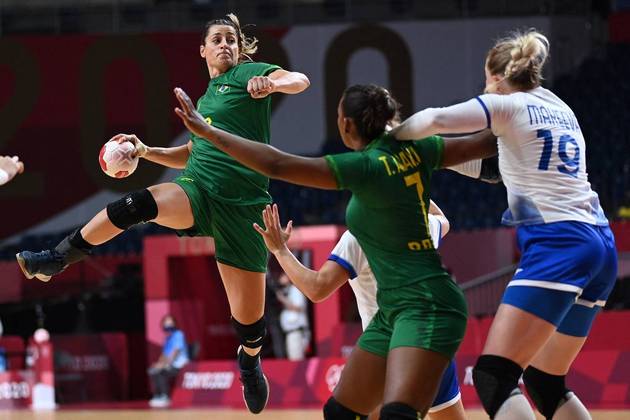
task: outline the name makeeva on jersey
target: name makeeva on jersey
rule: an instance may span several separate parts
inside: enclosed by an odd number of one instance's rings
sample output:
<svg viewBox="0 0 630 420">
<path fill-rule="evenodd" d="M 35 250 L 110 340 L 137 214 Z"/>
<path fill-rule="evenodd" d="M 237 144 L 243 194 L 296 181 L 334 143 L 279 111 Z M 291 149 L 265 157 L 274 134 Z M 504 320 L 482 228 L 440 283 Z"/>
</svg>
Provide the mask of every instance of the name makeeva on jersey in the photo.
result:
<svg viewBox="0 0 630 420">
<path fill-rule="evenodd" d="M 533 105 L 527 105 L 527 110 L 529 117 L 529 121 L 530 125 L 536 125 L 545 124 L 577 132 L 581 130 L 576 118 L 573 114 L 559 109 L 549 108 L 543 106 Z"/>
<path fill-rule="evenodd" d="M 403 147 L 403 150 L 396 155 L 383 155 L 378 158 L 383 164 L 388 176 L 397 175 L 395 174 L 401 173 L 419 166 L 421 162 L 421 159 L 417 152 L 411 147 Z"/>
</svg>

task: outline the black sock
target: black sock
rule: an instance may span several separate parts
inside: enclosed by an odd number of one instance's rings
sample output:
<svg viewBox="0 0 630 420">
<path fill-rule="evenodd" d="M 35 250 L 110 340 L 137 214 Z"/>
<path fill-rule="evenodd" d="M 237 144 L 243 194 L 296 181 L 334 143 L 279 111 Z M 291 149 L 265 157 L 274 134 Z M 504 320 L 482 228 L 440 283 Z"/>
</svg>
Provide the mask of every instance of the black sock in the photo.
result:
<svg viewBox="0 0 630 420">
<path fill-rule="evenodd" d="M 89 244 L 82 236 L 79 229 L 65 238 L 55 247 L 54 251 L 61 255 L 66 263 L 66 264 L 70 264 L 78 262 L 87 257 L 91 252 L 94 245 Z"/>
<path fill-rule="evenodd" d="M 89 254 L 94 247 L 94 246 L 86 241 L 83 237 L 80 228 L 69 237 L 69 241 L 71 245 L 83 252 Z"/>
<path fill-rule="evenodd" d="M 242 350 L 238 353 L 238 358 L 237 358 L 239 365 L 242 369 L 254 369 L 259 362 L 259 354 L 252 356 L 246 353 L 244 349 L 240 349 Z"/>
</svg>

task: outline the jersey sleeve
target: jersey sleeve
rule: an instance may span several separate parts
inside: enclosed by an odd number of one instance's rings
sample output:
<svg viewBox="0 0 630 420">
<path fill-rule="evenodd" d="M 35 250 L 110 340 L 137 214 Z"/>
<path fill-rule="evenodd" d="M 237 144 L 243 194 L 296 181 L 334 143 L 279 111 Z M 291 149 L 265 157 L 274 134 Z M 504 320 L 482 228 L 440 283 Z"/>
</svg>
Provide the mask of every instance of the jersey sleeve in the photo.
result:
<svg viewBox="0 0 630 420">
<path fill-rule="evenodd" d="M 442 137 L 438 136 L 432 136 L 413 142 L 415 148 L 419 154 L 422 162 L 430 168 L 435 170 L 441 168 L 442 164 L 444 147 L 444 141 Z"/>
<path fill-rule="evenodd" d="M 342 236 L 332 251 L 328 259 L 338 264 L 347 271 L 350 279 L 356 278 L 363 268 L 364 264 L 367 264 L 364 253 L 355 237 L 347 230 Z"/>
<path fill-rule="evenodd" d="M 349 152 L 345 153 L 332 155 L 327 155 L 324 157 L 336 180 L 338 189 L 346 189 L 352 191 L 359 189 L 365 182 L 366 176 L 368 172 L 368 160 L 364 154 L 360 152 Z"/>
<path fill-rule="evenodd" d="M 516 111 L 518 106 L 516 97 L 513 95 L 484 94 L 475 98 L 484 111 L 487 121 L 487 128 L 490 128 L 495 135 L 499 136 L 503 133 L 505 128 L 511 121 Z"/>
<path fill-rule="evenodd" d="M 267 76 L 276 70 L 282 69 L 277 65 L 260 62 L 247 62 L 241 64 L 237 66 L 234 73 L 234 77 L 241 83 L 246 84 L 252 77 L 259 76 Z"/>
<path fill-rule="evenodd" d="M 429 225 L 429 229 L 434 246 L 437 250 L 440 244 L 442 235 L 442 227 L 438 217 L 437 217 L 432 214 L 428 214 Z"/>
</svg>

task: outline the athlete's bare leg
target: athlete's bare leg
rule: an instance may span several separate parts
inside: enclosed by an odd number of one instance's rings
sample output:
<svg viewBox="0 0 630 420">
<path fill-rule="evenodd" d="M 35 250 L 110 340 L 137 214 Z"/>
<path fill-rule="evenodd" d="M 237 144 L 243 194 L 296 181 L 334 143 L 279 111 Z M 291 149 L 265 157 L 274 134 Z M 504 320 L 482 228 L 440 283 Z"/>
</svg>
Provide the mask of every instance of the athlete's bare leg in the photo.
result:
<svg viewBox="0 0 630 420">
<path fill-rule="evenodd" d="M 188 197 L 182 188 L 178 185 L 174 183 L 164 183 L 147 188 L 157 203 L 158 211 L 158 216 L 151 221 L 163 226 L 175 229 L 186 229 L 192 227 L 194 223 L 194 218 Z M 84 239 L 89 243 L 93 245 L 101 245 L 124 231 L 111 224 L 105 208 L 94 217 L 81 229 L 81 233 Z"/>
<path fill-rule="evenodd" d="M 361 349 L 356 345 L 345 365 L 339 381 L 333 393 L 335 400 L 347 408 L 357 413 L 367 414 L 375 411 L 383 399 L 387 359 Z"/>
<path fill-rule="evenodd" d="M 437 394 L 441 378 L 448 365 L 449 360 L 446 356 L 436 352 L 424 349 L 412 347 L 400 347 L 389 351 L 387 362 L 387 368 L 383 404 L 394 403 L 401 403 L 411 407 L 421 414 L 421 418 L 426 415 Z"/>
<path fill-rule="evenodd" d="M 530 365 L 550 374 L 555 375 L 566 375 L 579 352 L 585 342 L 587 337 L 578 337 L 566 335 L 556 331 L 540 351 L 536 355 L 531 362 Z"/>
<path fill-rule="evenodd" d="M 482 354 L 496 355 L 509 359 L 524 368 L 530 363 L 536 354 L 541 349 L 554 333 L 556 329 L 554 325 L 528 312 L 507 304 L 501 304 L 491 326 Z"/>
<path fill-rule="evenodd" d="M 217 264 L 222 279 L 229 303 L 232 317 L 242 324 L 248 325 L 256 322 L 263 317 L 264 313 L 265 295 L 265 273 L 248 271 L 217 262 Z M 254 349 L 243 347 L 243 350 L 249 355 L 254 356 L 259 353 L 261 346 Z"/>
</svg>

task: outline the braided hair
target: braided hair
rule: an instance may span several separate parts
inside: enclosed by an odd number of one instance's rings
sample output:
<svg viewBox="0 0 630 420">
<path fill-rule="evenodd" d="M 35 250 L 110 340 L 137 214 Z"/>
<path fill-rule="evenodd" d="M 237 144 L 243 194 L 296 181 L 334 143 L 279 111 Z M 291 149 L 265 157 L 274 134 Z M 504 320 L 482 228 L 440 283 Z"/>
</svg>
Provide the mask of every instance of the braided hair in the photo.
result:
<svg viewBox="0 0 630 420">
<path fill-rule="evenodd" d="M 516 32 L 498 41 L 488 53 L 486 64 L 491 75 L 501 75 L 513 86 L 519 90 L 526 91 L 539 86 L 542 79 L 542 69 L 548 57 L 550 44 L 547 38 L 541 33 L 532 29 L 526 32 Z"/>
</svg>

